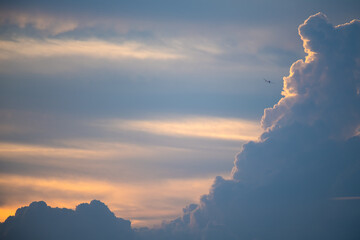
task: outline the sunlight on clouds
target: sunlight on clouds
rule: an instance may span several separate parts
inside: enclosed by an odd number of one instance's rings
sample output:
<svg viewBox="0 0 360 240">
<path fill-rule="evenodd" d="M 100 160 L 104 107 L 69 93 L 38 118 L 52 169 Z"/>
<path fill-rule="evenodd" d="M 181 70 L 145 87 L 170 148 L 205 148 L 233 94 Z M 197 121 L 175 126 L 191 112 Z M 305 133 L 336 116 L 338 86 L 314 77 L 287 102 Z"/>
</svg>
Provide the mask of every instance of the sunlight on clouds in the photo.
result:
<svg viewBox="0 0 360 240">
<path fill-rule="evenodd" d="M 7 207 L 5 207 L 1 206 L 0 209 L 0 222 L 4 222 L 8 216 L 14 216 L 16 211 L 19 206 L 15 204 L 16 205 L 11 205 Z"/>
<path fill-rule="evenodd" d="M 94 150 L 81 149 L 69 148 L 60 148 L 44 146 L 28 145 L 22 144 L 4 143 L 0 143 L 0 156 L 5 157 L 14 157 L 16 158 L 22 156 L 29 156 L 52 157 L 70 158 L 75 159 L 97 159 L 105 154 L 109 156 L 110 153 L 106 152 L 101 152 Z"/>
<path fill-rule="evenodd" d="M 207 193 L 208 187 L 212 182 L 213 178 L 177 179 L 168 179 L 164 181 L 154 182 L 145 182 L 134 184 L 100 181 L 92 179 L 77 179 L 73 180 L 65 179 L 29 177 L 3 174 L 5 175 L 0 175 L 0 187 L 5 186 L 12 186 L 13 191 L 21 190 L 22 198 L 16 198 L 10 199 L 0 207 L 0 221 L 4 221 L 10 214 L 14 214 L 19 205 L 26 205 L 33 201 L 40 200 L 35 197 L 39 197 L 51 206 L 73 208 L 78 204 L 82 202 L 87 202 L 93 199 L 100 199 L 108 204 L 111 210 L 115 212 L 119 217 L 126 218 L 130 218 L 134 226 L 142 226 L 156 224 L 160 224 L 161 220 L 173 218 L 180 214 L 179 210 L 183 206 L 192 202 L 197 202 L 200 195 Z M 67 192 L 66 196 L 60 193 L 63 192 Z"/>
<path fill-rule="evenodd" d="M 11 175 L 1 175 L 0 184 L 5 184 L 5 183 L 9 184 L 14 187 L 20 187 L 27 186 L 35 188 L 44 189 L 49 189 L 73 192 L 85 192 L 83 193 L 94 191 L 92 192 L 100 193 L 105 192 L 111 190 L 110 186 L 103 183 L 95 181 L 74 181 L 59 179 L 51 179 L 47 178 L 45 179 L 41 178 L 21 176 Z"/>
<path fill-rule="evenodd" d="M 131 207 L 127 207 L 119 209 L 114 209 L 119 216 L 129 216 L 135 226 L 151 226 L 155 224 L 159 224 L 163 221 L 172 219 L 179 216 L 181 210 L 185 205 L 199 201 L 200 196 L 208 192 L 209 186 L 213 183 L 213 178 L 190 178 L 188 179 L 170 179 L 157 183 L 147 183 L 143 185 L 139 185 L 133 186 L 134 190 L 133 194 L 135 196 L 131 203 L 132 209 Z"/>
<path fill-rule="evenodd" d="M 150 181 L 172 178 L 212 177 L 216 175 L 222 175 L 227 172 L 226 166 L 231 166 L 233 155 L 239 148 L 223 146 L 207 148 L 199 142 L 185 141 L 187 143 L 178 145 L 171 143 L 165 139 L 160 141 L 151 139 L 145 140 L 143 144 L 139 144 L 121 143 L 121 140 L 111 140 L 100 139 L 96 140 L 82 139 L 59 139 L 47 143 L 51 145 L 40 144 L 36 145 L 6 142 L 0 143 L 0 164 L 3 172 L 21 173 L 30 176 L 46 176 L 50 177 L 57 176 L 67 177 L 78 176 L 86 177 L 95 176 L 97 179 L 132 182 Z M 203 169 L 200 164 L 207 161 L 207 168 Z"/>
<path fill-rule="evenodd" d="M 188 117 L 190 118 L 175 119 L 153 120 L 112 120 L 101 123 L 104 127 L 111 129 L 115 129 L 139 131 L 147 132 L 155 134 L 182 137 L 188 137 L 205 138 L 229 140 L 248 141 L 256 141 L 262 132 L 259 122 L 239 119 L 232 119 L 209 117 Z"/>
<path fill-rule="evenodd" d="M 90 40 L 67 40 L 51 39 L 39 40 L 27 38 L 22 38 L 15 41 L 6 41 L 4 40 L 0 41 L 0 59 L 11 59 L 19 57 L 39 58 L 50 57 L 80 56 L 87 57 L 109 59 L 131 58 L 140 59 L 152 59 L 161 60 L 178 59 L 183 57 L 182 55 L 175 53 L 169 49 L 164 49 L 145 45 L 137 42 L 113 43 L 94 39 Z"/>
</svg>

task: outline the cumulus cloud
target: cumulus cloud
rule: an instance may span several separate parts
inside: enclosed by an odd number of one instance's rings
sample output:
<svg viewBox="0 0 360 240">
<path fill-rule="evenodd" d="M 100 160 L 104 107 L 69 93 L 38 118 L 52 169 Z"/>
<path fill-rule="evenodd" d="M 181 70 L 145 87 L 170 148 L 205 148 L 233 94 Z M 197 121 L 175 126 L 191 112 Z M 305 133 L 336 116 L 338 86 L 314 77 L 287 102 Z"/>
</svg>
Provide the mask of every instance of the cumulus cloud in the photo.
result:
<svg viewBox="0 0 360 240">
<path fill-rule="evenodd" d="M 359 39 L 359 20 L 353 20 L 352 22 L 334 27 L 327 20 L 325 15 L 321 14 L 317 14 L 309 18 L 299 27 L 299 31 L 307 56 L 305 60 L 298 60 L 291 66 L 290 75 L 284 78 L 283 98 L 272 108 L 266 109 L 262 121 L 263 127 L 266 129 L 273 127 L 282 127 L 297 122 L 301 124 L 312 125 L 322 122 L 323 127 L 323 131 L 326 131 L 335 138 L 340 137 L 348 138 L 355 134 L 355 129 L 359 126 L 360 116 L 359 108 L 360 106 L 359 96 L 357 93 L 360 83 L 360 68 L 359 45 L 357 42 Z"/>
<path fill-rule="evenodd" d="M 331 25 L 324 14 L 319 13 L 308 18 L 299 28 L 299 33 L 304 43 L 304 48 L 307 55 L 305 60 L 298 60 L 291 67 L 289 76 L 284 78 L 283 98 L 272 108 L 266 109 L 262 121 L 264 131 L 259 142 L 248 142 L 237 157 L 232 173 L 232 179 L 226 180 L 218 176 L 208 195 L 202 197 L 199 206 L 192 210 L 184 212 L 182 217 L 168 224 L 158 233 L 165 239 L 183 239 L 185 232 L 195 239 L 358 239 L 360 235 L 359 225 L 360 219 L 360 188 L 358 184 L 360 180 L 360 137 L 356 134 L 360 124 L 360 97 L 358 92 L 360 81 L 360 22 L 356 20 L 346 24 L 335 26 Z"/>
<path fill-rule="evenodd" d="M 68 209 L 52 208 L 48 206 L 45 202 L 33 202 L 27 207 L 19 208 L 14 216 L 8 218 L 5 222 L 0 225 L 0 238 L 5 240 L 8 239 L 82 239 L 132 239 L 133 235 L 131 228 L 130 221 L 115 217 L 105 204 L 94 199 L 90 204 L 84 203 L 77 206 L 75 210 Z"/>
</svg>

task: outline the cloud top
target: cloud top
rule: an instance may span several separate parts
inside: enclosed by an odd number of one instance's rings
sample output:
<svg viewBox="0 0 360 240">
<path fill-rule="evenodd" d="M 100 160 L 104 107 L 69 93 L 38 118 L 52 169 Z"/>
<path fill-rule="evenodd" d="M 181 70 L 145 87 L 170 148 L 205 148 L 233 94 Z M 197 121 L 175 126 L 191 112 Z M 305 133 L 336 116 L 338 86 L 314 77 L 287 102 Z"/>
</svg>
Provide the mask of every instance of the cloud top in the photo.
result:
<svg viewBox="0 0 360 240">
<path fill-rule="evenodd" d="M 292 124 L 296 122 L 308 125 L 313 125 L 317 124 L 322 125 L 324 136 L 348 138 L 355 135 L 360 121 L 360 98 L 358 92 L 360 84 L 360 62 L 359 58 L 360 52 L 360 21 L 354 20 L 348 24 L 340 25 L 335 27 L 329 23 L 327 18 L 323 13 L 319 13 L 308 18 L 299 28 L 299 33 L 304 44 L 304 50 L 307 54 L 305 61 L 301 60 L 296 61 L 291 67 L 289 76 L 284 77 L 283 97 L 273 108 L 265 109 L 262 121 L 262 125 L 265 130 Z"/>
</svg>

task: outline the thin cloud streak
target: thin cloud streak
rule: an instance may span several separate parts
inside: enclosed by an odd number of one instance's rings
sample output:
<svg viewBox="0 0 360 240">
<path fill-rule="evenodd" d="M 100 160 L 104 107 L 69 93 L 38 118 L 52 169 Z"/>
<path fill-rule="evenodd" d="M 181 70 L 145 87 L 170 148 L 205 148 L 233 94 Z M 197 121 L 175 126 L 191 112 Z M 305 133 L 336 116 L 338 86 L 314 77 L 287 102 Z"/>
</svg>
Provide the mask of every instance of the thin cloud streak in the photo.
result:
<svg viewBox="0 0 360 240">
<path fill-rule="evenodd" d="M 258 122 L 239 119 L 233 119 L 209 117 L 189 117 L 187 118 L 176 119 L 153 120 L 109 120 L 99 123 L 108 129 L 115 130 L 129 130 L 146 132 L 161 135 L 180 137 L 204 138 L 243 141 L 254 141 L 258 140 L 258 136 L 263 132 Z"/>
<path fill-rule="evenodd" d="M 111 142 L 110 143 L 89 141 L 71 141 L 67 143 L 72 143 L 72 147 L 57 147 L 41 145 L 37 145 L 21 144 L 5 142 L 0 142 L 0 157 L 19 159 L 26 157 L 38 157 L 38 159 L 47 158 L 77 159 L 93 160 L 114 158 L 121 159 L 128 159 L 137 157 L 153 155 L 155 152 L 149 148 L 136 145 L 115 143 Z M 80 145 L 77 148 L 76 144 Z"/>
<path fill-rule="evenodd" d="M 22 38 L 15 41 L 8 41 L 4 40 L 0 41 L 0 59 L 4 60 L 11 59 L 15 59 L 20 57 L 37 58 L 59 57 L 74 56 L 79 56 L 112 60 L 125 58 L 142 59 L 167 60 L 173 60 L 183 58 L 183 56 L 169 49 L 159 48 L 132 41 L 117 44 L 101 40 L 91 39 L 93 40 L 70 40 L 50 39 L 40 40 L 29 38 Z"/>
</svg>

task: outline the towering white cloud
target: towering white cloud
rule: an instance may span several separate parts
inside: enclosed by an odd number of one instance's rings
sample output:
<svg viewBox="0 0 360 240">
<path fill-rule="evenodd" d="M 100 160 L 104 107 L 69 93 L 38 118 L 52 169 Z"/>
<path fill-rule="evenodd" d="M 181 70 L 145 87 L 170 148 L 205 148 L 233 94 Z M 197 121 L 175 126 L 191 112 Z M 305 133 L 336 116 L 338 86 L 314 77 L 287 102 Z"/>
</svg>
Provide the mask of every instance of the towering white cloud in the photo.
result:
<svg viewBox="0 0 360 240">
<path fill-rule="evenodd" d="M 353 136 L 360 121 L 360 102 L 359 97 L 360 77 L 359 34 L 360 28 L 358 20 L 353 20 L 352 22 L 334 27 L 327 20 L 325 15 L 318 13 L 305 21 L 299 28 L 299 34 L 303 41 L 304 49 L 307 54 L 305 61 L 301 60 L 296 61 L 291 67 L 289 76 L 284 78 L 283 98 L 272 108 L 266 109 L 262 121 L 263 127 L 266 129 L 273 127 L 281 127 L 292 124 L 295 122 L 308 125 L 313 125 L 321 121 L 324 126 L 324 130 L 328 132 L 328 136 L 336 138 L 342 137 L 347 138 Z"/>
<path fill-rule="evenodd" d="M 301 60 L 296 61 L 291 67 L 289 76 L 284 77 L 283 97 L 273 108 L 265 109 L 262 124 L 266 132 L 262 135 L 262 141 L 256 144 L 249 143 L 238 157 L 233 170 L 233 177 L 237 180 L 243 180 L 253 178 L 264 178 L 279 170 L 288 163 L 289 155 L 298 155 L 309 149 L 315 148 L 322 142 L 330 140 L 339 141 L 348 139 L 356 135 L 360 124 L 360 98 L 358 91 L 360 84 L 360 46 L 359 42 L 360 36 L 360 21 L 354 20 L 350 23 L 334 27 L 328 21 L 325 15 L 319 13 L 308 18 L 299 28 L 299 33 L 304 44 L 304 49 L 307 54 L 305 61 Z M 255 160 L 249 158 L 246 153 L 254 147 L 256 155 Z M 277 140 L 282 141 L 270 148 L 266 146 Z M 267 147 L 262 151 L 258 151 L 262 146 Z M 263 173 L 253 174 L 260 171 Z"/>
</svg>

